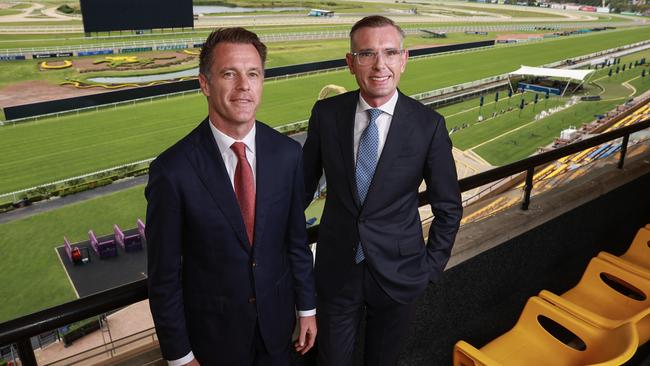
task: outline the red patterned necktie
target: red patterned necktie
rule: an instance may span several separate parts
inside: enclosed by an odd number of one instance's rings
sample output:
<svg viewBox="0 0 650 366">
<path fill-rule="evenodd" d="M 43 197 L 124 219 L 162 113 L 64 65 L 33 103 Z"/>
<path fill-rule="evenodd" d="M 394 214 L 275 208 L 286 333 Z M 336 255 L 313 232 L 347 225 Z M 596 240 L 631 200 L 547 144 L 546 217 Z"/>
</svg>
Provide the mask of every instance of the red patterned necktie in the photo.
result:
<svg viewBox="0 0 650 366">
<path fill-rule="evenodd" d="M 255 207 L 255 193 L 253 175 L 251 167 L 246 157 L 246 145 L 241 142 L 236 142 L 231 145 L 231 148 L 237 156 L 238 162 L 235 170 L 234 181 L 234 189 L 240 208 L 247 233 L 250 245 L 253 245 L 254 233 Z"/>
</svg>

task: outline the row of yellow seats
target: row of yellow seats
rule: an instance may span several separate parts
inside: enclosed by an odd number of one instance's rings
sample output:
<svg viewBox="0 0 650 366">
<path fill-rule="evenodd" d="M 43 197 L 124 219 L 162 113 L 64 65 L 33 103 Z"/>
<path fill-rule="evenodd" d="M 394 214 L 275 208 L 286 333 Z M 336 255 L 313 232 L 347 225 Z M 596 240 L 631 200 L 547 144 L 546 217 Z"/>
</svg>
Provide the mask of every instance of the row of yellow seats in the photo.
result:
<svg viewBox="0 0 650 366">
<path fill-rule="evenodd" d="M 545 290 L 528 300 L 517 323 L 511 330 L 492 341 L 479 350 L 462 340 L 455 344 L 453 359 L 455 366 L 540 365 L 621 365 L 632 357 L 639 346 L 650 340 L 650 224 L 639 230 L 627 252 L 619 257 L 603 252 L 591 260 L 579 283 L 573 288 L 559 296 Z"/>
</svg>

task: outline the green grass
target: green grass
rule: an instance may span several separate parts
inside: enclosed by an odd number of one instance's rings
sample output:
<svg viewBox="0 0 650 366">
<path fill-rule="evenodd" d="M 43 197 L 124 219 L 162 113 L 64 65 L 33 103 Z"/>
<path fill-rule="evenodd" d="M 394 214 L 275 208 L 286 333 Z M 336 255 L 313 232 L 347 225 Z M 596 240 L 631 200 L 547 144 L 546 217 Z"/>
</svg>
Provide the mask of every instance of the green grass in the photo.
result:
<svg viewBox="0 0 650 366">
<path fill-rule="evenodd" d="M 22 12 L 21 10 L 9 9 L 0 9 L 0 17 L 5 16 L 7 16 L 21 14 Z M 2 19 L 1 17 L 0 20 Z"/>
<path fill-rule="evenodd" d="M 19 125 L 0 128 L 0 170 L 3 176 L 0 182 L 0 192 L 7 192 L 74 176 L 125 163 L 155 156 L 185 134 L 207 115 L 204 97 L 198 95 L 101 111 Z M 522 64 L 534 65 L 587 53 L 621 44 L 634 42 L 647 36 L 647 29 L 645 34 L 637 30 L 607 33 L 594 36 L 577 37 L 513 47 L 502 47 L 471 53 L 448 55 L 410 61 L 401 83 L 401 90 L 409 94 L 435 89 L 510 71 Z M 356 88 L 355 80 L 346 70 L 306 77 L 267 82 L 258 118 L 274 126 L 307 119 L 312 105 L 322 87 L 328 84 L 342 85 L 349 90 Z"/>
<path fill-rule="evenodd" d="M 597 82 L 606 89 L 602 101 L 594 102 L 581 102 L 564 111 L 559 112 L 519 130 L 508 134 L 473 150 L 493 165 L 503 165 L 520 160 L 534 153 L 539 147 L 548 145 L 559 136 L 561 131 L 571 126 L 578 127 L 582 124 L 594 120 L 596 115 L 606 113 L 621 104 L 634 95 L 638 95 L 650 89 L 650 81 L 639 78 L 639 69 L 633 69 L 611 79 L 608 78 Z M 635 92 L 628 88 L 621 86 L 621 83 L 631 79 L 635 79 L 630 83 L 636 88 Z"/>
<path fill-rule="evenodd" d="M 73 77 L 77 74 L 73 68 L 62 69 L 58 70 L 50 70 L 40 71 L 38 65 L 44 60 L 24 60 L 20 61 L 2 61 L 2 67 L 0 69 L 0 88 L 20 82 L 35 80 L 45 81 L 53 84 L 57 84 L 69 77 Z"/>
<path fill-rule="evenodd" d="M 632 68 L 609 77 L 607 69 L 598 69 L 590 79 L 594 82 L 587 86 L 589 95 L 600 94 L 603 102 L 583 102 L 564 111 L 538 122 L 532 122 L 534 114 L 559 104 L 564 104 L 567 98 L 550 97 L 548 104 L 542 96 L 536 108 L 536 113 L 532 113 L 532 103 L 523 110 L 520 118 L 518 108 L 514 111 L 480 123 L 476 122 L 479 109 L 479 97 L 437 110 L 446 117 L 448 130 L 465 124 L 470 126 L 450 135 L 455 146 L 463 150 L 471 148 L 493 165 L 503 165 L 526 157 L 536 151 L 538 147 L 546 145 L 559 135 L 560 131 L 572 125 L 579 126 L 594 119 L 594 115 L 605 113 L 629 98 L 649 89 L 650 83 L 640 79 L 641 68 Z M 623 57 L 619 66 L 644 58 L 650 58 L 650 49 Z M 489 117 L 494 110 L 494 92 L 485 96 L 485 103 L 482 114 Z M 496 110 L 507 109 L 507 92 L 501 91 Z M 509 106 L 518 107 L 521 96 L 515 94 Z M 632 87 L 637 88 L 636 92 L 623 84 L 629 80 Z M 527 93 L 526 100 L 531 102 L 533 93 Z M 528 124 L 519 131 L 506 132 Z M 503 134 L 507 135 L 490 142 L 486 142 Z M 604 94 L 594 83 L 604 89 Z"/>
<path fill-rule="evenodd" d="M 26 9 L 31 7 L 31 5 L 29 4 L 24 3 L 20 3 L 15 5 L 14 5 L 10 8 L 13 9 Z"/>
<path fill-rule="evenodd" d="M 564 17 L 563 15 L 555 13 L 539 12 L 541 11 L 516 10 L 509 7 L 499 6 L 492 6 L 476 7 L 461 5 L 455 5 L 454 8 L 459 9 L 476 11 L 509 16 L 515 18 L 524 18 L 528 17 L 545 18 L 551 17 L 554 18 L 560 17 Z"/>
<path fill-rule="evenodd" d="M 639 69 L 636 70 L 637 78 L 635 79 L 630 82 L 631 85 L 638 90 L 646 89 L 650 88 L 650 68 L 646 67 L 646 75 L 645 77 L 641 77 L 641 70 Z"/>
<path fill-rule="evenodd" d="M 188 132 L 204 117 L 206 109 L 204 99 L 199 97 L 187 97 L 172 104 L 160 100 L 142 105 L 132 106 L 97 113 L 106 117 L 90 123 L 93 113 L 63 117 L 57 121 L 32 123 L 0 129 L 0 139 L 3 143 L 2 151 L 5 155 L 0 163 L 0 171 L 4 171 L 0 191 L 5 192 L 29 185 L 40 184 L 94 171 L 99 166 L 106 168 L 157 155 L 166 147 Z M 35 150 L 29 151 L 23 150 L 26 144 Z"/>
<path fill-rule="evenodd" d="M 568 109 L 536 122 L 518 131 L 513 132 L 473 150 L 493 165 L 504 165 L 527 157 L 537 151 L 538 147 L 547 145 L 557 138 L 562 130 L 572 126 L 580 127 L 581 121 L 587 122 L 594 119 L 594 115 L 605 113 L 621 103 L 621 99 L 617 101 L 597 102 L 582 102 Z"/>
<path fill-rule="evenodd" d="M 507 111 L 508 102 L 513 109 L 509 112 L 500 115 L 496 118 L 477 123 L 478 110 L 473 110 L 450 118 L 453 125 L 456 119 L 469 122 L 470 127 L 461 130 L 451 135 L 453 145 L 461 150 L 465 150 L 476 146 L 509 131 L 522 126 L 532 121 L 534 116 L 546 108 L 551 108 L 565 103 L 567 99 L 561 98 L 549 98 L 548 103 L 543 97 L 539 100 L 537 105 L 533 104 L 534 93 L 526 93 L 522 96 L 521 94 L 513 95 L 510 101 L 506 98 L 500 100 L 497 104 L 497 110 L 503 109 Z M 483 107 L 483 116 L 491 115 L 494 108 L 494 104 L 490 104 Z M 528 103 L 520 113 L 519 106 L 522 98 Z"/>
<path fill-rule="evenodd" d="M 20 220 L 0 225 L 0 246 L 2 250 L 0 261 L 2 286 L 0 288 L 0 322 L 73 300 L 75 296 L 54 248 L 63 244 L 63 235 L 67 236 L 71 242 L 87 240 L 87 231 L 92 228 L 98 235 L 105 235 L 112 232 L 112 227 L 115 223 L 124 228 L 133 228 L 137 217 L 145 218 L 145 203 L 142 185 L 121 192 L 82 202 Z"/>
</svg>

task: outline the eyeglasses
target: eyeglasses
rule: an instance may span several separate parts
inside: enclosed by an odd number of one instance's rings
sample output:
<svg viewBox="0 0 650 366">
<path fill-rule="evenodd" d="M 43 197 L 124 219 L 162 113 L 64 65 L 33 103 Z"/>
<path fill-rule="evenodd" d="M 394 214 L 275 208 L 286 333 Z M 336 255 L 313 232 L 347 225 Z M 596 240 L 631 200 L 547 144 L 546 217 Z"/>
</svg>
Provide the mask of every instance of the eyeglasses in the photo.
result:
<svg viewBox="0 0 650 366">
<path fill-rule="evenodd" d="M 364 66 L 370 65 L 375 63 L 378 58 L 379 52 L 375 51 L 361 51 L 359 52 L 352 52 L 351 55 L 355 57 L 359 65 Z M 399 63 L 401 56 L 405 51 L 402 49 L 387 49 L 381 51 L 384 61 L 388 65 L 393 65 Z"/>
</svg>

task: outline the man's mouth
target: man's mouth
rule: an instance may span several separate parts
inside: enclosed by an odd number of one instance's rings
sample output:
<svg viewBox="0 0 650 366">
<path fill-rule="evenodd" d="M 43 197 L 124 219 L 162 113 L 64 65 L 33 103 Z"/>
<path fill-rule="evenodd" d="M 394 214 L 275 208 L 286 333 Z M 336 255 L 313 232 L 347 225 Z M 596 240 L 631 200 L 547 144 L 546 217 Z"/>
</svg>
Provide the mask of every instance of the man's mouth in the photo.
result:
<svg viewBox="0 0 650 366">
<path fill-rule="evenodd" d="M 380 82 L 386 81 L 391 77 L 389 76 L 372 76 L 371 75 L 370 80 Z"/>
<path fill-rule="evenodd" d="M 244 98 L 234 98 L 230 100 L 232 101 L 230 102 L 242 104 L 251 103 L 253 102 L 252 99 Z"/>
</svg>

